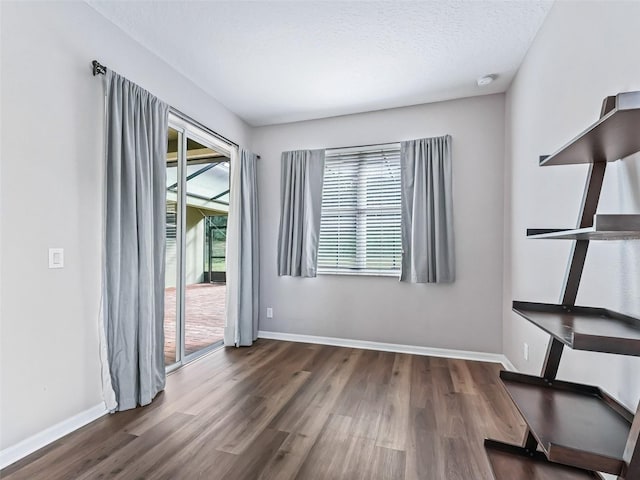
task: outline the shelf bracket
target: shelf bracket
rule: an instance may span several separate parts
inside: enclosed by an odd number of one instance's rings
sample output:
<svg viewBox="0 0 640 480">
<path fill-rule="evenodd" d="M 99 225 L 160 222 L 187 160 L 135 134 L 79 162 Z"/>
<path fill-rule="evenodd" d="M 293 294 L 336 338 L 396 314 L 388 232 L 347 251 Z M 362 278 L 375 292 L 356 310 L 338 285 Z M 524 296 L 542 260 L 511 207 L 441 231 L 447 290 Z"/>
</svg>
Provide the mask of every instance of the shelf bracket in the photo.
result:
<svg viewBox="0 0 640 480">
<path fill-rule="evenodd" d="M 538 451 L 537 450 L 538 442 L 537 440 L 531 431 L 527 427 L 527 431 L 525 439 L 523 446 L 526 452 L 530 452 L 530 453 Z"/>
</svg>

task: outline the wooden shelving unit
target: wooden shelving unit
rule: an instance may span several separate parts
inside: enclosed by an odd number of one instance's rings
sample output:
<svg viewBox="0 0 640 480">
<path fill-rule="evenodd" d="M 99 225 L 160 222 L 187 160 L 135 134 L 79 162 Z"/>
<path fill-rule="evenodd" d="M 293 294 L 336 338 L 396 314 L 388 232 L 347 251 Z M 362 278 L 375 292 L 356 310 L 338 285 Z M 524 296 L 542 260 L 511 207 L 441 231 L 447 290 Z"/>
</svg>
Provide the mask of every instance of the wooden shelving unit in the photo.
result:
<svg viewBox="0 0 640 480">
<path fill-rule="evenodd" d="M 614 474 L 620 480 L 640 480 L 640 405 L 634 414 L 597 387 L 555 380 L 564 347 L 580 350 L 640 356 L 640 319 L 603 308 L 576 306 L 575 302 L 590 240 L 627 240 L 640 238 L 640 215 L 596 215 L 606 164 L 640 151 L 640 92 L 628 92 L 605 98 L 600 119 L 553 155 L 541 157 L 540 166 L 590 163 L 578 224 L 575 229 L 531 229 L 527 231 L 528 238 L 549 239 L 568 239 L 574 241 L 560 302 L 553 304 L 513 301 L 513 310 L 551 336 L 541 377 L 502 371 L 500 376 L 502 384 L 528 425 L 528 431 L 522 445 L 511 445 L 495 440 L 485 440 L 485 447 L 496 479 L 541 480 L 578 480 L 603 478 L 598 472 Z"/>
</svg>

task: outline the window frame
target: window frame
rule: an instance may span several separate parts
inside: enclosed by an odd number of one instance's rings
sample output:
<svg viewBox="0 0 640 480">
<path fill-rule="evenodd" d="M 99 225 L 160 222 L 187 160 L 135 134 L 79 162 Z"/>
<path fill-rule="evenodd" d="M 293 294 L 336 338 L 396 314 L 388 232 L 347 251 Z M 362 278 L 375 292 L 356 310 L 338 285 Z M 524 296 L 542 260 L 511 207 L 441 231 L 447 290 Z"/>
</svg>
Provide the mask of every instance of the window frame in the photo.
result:
<svg viewBox="0 0 640 480">
<path fill-rule="evenodd" d="M 400 278 L 402 265 L 401 212 L 401 203 L 394 209 L 382 206 L 374 207 L 368 206 L 366 202 L 366 176 L 358 173 L 357 178 L 358 185 L 355 193 L 356 205 L 353 209 L 356 225 L 355 230 L 356 252 L 354 257 L 356 264 L 365 265 L 364 267 L 358 267 L 350 269 L 346 267 L 323 267 L 318 257 L 317 271 L 317 275 L 361 276 Z M 398 221 L 397 225 L 400 244 L 400 253 L 397 257 L 397 269 L 384 269 L 366 268 L 367 254 L 361 251 L 363 244 L 366 245 L 367 238 L 366 223 L 367 214 L 377 210 L 382 213 L 398 215 Z M 325 150 L 325 176 L 327 169 L 327 158 L 332 156 L 345 155 L 369 154 L 373 152 L 384 151 L 394 152 L 398 157 L 398 176 L 400 176 L 400 168 L 399 159 L 401 146 L 400 142 L 393 142 L 354 147 L 333 148 Z M 324 216 L 325 192 L 326 183 L 323 182 L 321 221 L 321 227 L 319 235 L 318 256 L 320 256 L 322 237 L 322 220 Z M 401 187 L 400 178 L 398 178 L 398 195 L 401 196 Z M 358 161 L 358 171 L 366 159 Z M 395 258 L 390 255 L 390 259 Z"/>
</svg>

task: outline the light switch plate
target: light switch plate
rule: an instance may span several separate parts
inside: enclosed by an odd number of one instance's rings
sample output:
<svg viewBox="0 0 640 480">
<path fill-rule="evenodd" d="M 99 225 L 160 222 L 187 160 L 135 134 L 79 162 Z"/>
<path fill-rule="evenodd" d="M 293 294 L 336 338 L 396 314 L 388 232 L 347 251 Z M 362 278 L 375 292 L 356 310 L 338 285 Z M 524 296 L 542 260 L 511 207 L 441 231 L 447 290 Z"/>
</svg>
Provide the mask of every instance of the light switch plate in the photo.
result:
<svg viewBox="0 0 640 480">
<path fill-rule="evenodd" d="M 49 269 L 64 268 L 64 248 L 49 248 Z"/>
</svg>

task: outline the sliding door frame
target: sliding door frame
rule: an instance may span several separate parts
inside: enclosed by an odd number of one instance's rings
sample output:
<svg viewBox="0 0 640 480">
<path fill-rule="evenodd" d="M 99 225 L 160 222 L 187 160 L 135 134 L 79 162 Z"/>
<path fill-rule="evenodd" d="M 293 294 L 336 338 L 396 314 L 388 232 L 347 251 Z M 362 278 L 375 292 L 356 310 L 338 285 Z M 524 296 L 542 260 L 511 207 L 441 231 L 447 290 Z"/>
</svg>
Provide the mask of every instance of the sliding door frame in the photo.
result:
<svg viewBox="0 0 640 480">
<path fill-rule="evenodd" d="M 225 341 L 221 340 L 190 354 L 186 354 L 185 344 L 186 304 L 186 220 L 187 194 L 186 166 L 187 138 L 191 139 L 226 155 L 230 160 L 236 157 L 237 146 L 223 138 L 205 130 L 201 126 L 191 122 L 188 119 L 169 112 L 169 127 L 179 132 L 179 146 L 177 154 L 177 211 L 176 249 L 177 253 L 176 306 L 176 355 L 175 362 L 165 368 L 167 373 L 175 370 L 185 364 L 222 346 Z M 229 172 L 234 167 L 230 165 Z"/>
</svg>

